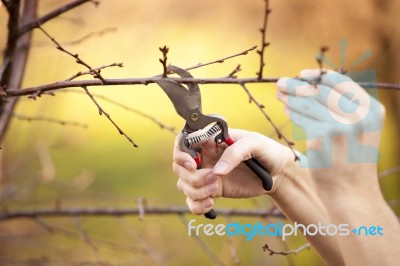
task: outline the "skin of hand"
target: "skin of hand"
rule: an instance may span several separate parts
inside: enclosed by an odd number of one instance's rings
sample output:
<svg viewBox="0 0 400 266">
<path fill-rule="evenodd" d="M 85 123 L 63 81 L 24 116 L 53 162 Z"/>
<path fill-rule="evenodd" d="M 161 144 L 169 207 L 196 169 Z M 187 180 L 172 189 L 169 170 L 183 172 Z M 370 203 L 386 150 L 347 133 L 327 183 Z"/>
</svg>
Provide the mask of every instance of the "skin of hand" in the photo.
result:
<svg viewBox="0 0 400 266">
<path fill-rule="evenodd" d="M 354 146 L 354 143 L 374 148 L 378 150 L 385 113 L 384 107 L 376 100 L 368 95 L 366 91 L 346 76 L 332 71 L 327 71 L 317 88 L 309 83 L 287 78 L 278 81 L 278 97 L 285 105 L 293 121 L 303 128 L 307 135 L 307 151 L 318 150 L 316 158 L 308 157 L 308 161 L 316 160 L 320 162 L 327 158 L 333 162 L 330 166 L 326 164 L 322 167 L 309 168 L 309 172 L 314 183 L 316 190 L 328 213 L 332 223 L 339 224 L 344 223 L 349 224 L 351 228 L 360 228 L 360 226 L 375 227 L 379 226 L 383 228 L 383 236 L 359 236 L 352 234 L 346 237 L 338 237 L 339 245 L 346 264 L 351 265 L 396 265 L 400 259 L 400 227 L 397 219 L 386 203 L 380 190 L 377 174 L 377 154 L 370 149 Z M 334 101 L 339 101 L 341 97 L 348 97 L 347 105 L 355 105 L 356 112 L 343 112 Z M 303 70 L 299 75 L 303 79 L 319 76 L 320 70 Z M 315 132 L 321 132 L 333 149 L 324 149 L 321 140 L 311 137 L 316 137 Z M 359 162 L 348 162 L 355 159 Z M 356 96 L 356 102 L 352 96 Z M 333 103 L 328 101 L 334 99 Z M 331 116 L 323 115 L 329 113 Z"/>
<path fill-rule="evenodd" d="M 369 133 L 366 129 L 369 123 L 379 123 L 384 117 L 384 108 L 376 101 L 372 101 L 373 109 L 368 119 L 361 119 L 364 111 L 372 106 L 363 105 L 367 96 L 363 89 L 346 77 L 336 73 L 333 80 L 322 78 L 318 90 L 307 82 L 293 85 L 301 87 L 300 94 L 295 90 L 288 90 L 288 78 L 278 81 L 278 97 L 286 106 L 293 121 L 301 126 L 308 125 L 304 128 L 307 133 L 321 131 L 331 142 L 333 149 L 326 151 L 322 150 L 317 156 L 302 157 L 302 167 L 293 161 L 293 156 L 289 149 L 262 135 L 241 130 L 230 130 L 230 135 L 238 141 L 230 147 L 221 147 L 217 152 L 214 143 L 209 142 L 204 145 L 202 155 L 203 169 L 197 170 L 194 160 L 175 145 L 173 170 L 179 178 L 177 188 L 187 196 L 187 204 L 194 214 L 203 214 L 214 206 L 213 197 L 233 197 L 237 198 L 257 196 L 268 193 L 289 219 L 306 225 L 311 223 L 334 224 L 346 223 L 352 226 L 383 226 L 387 233 L 384 237 L 361 237 L 353 235 L 346 237 L 323 237 L 319 236 L 307 237 L 309 242 L 315 247 L 327 264 L 334 265 L 394 265 L 399 258 L 400 251 L 398 247 L 400 232 L 398 221 L 383 199 L 377 180 L 377 165 L 373 155 L 362 159 L 371 160 L 367 163 L 348 163 L 344 154 L 348 153 L 348 134 L 361 143 L 379 147 L 380 131 Z M 339 99 L 346 92 L 350 92 L 360 97 L 361 107 L 353 116 L 346 116 L 335 106 L 323 101 L 320 96 L 333 95 L 333 99 Z M 272 191 L 264 192 L 257 177 L 240 162 L 254 157 L 270 171 L 274 181 Z M 321 142 L 314 139 L 307 139 L 307 147 L 310 151 L 321 149 Z M 301 73 L 301 78 L 314 77 L 319 75 L 319 70 L 306 70 Z M 327 111 L 340 123 L 332 123 L 323 116 L 321 111 Z M 315 165 L 328 163 L 332 154 L 333 164 L 328 167 L 316 167 Z M 363 121 L 352 127 L 343 127 L 339 124 L 350 124 L 356 121 Z M 322 93 L 313 98 L 306 96 L 315 95 L 317 91 Z M 319 106 L 315 113 L 314 106 Z M 306 168 L 307 164 L 314 166 Z"/>
<path fill-rule="evenodd" d="M 241 130 L 230 129 L 229 133 L 236 141 L 234 145 L 228 147 L 220 145 L 217 150 L 213 140 L 202 145 L 202 169 L 196 170 L 196 163 L 190 155 L 180 150 L 178 145 L 179 135 L 175 143 L 173 170 L 179 178 L 177 184 L 178 190 L 185 194 L 187 204 L 194 214 L 203 214 L 210 210 L 214 205 L 213 197 L 245 198 L 268 194 L 286 215 L 290 219 L 306 225 L 317 221 L 324 225 L 329 224 L 327 211 L 318 197 L 307 169 L 300 168 L 290 149 L 260 134 Z M 333 265 L 344 265 L 336 237 L 317 236 L 311 237 L 307 236 L 308 240 L 317 250 L 326 263 Z M 250 158 L 255 158 L 269 170 L 273 178 L 274 185 L 271 191 L 267 192 L 263 189 L 259 178 L 241 162 Z"/>
</svg>

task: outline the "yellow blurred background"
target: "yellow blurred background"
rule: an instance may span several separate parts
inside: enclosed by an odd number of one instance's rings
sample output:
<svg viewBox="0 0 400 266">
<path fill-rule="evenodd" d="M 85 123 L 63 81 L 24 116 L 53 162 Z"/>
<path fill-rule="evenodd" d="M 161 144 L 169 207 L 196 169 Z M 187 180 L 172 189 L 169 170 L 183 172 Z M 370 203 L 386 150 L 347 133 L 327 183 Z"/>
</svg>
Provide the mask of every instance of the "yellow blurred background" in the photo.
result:
<svg viewBox="0 0 400 266">
<path fill-rule="evenodd" d="M 173 142 L 175 135 L 141 116 L 127 111 L 99 99 L 101 105 L 119 125 L 140 147 L 135 148 L 101 115 L 86 94 L 57 92 L 55 96 L 44 95 L 36 100 L 24 98 L 20 100 L 15 112 L 22 115 L 51 117 L 88 124 L 88 129 L 37 121 L 33 122 L 13 120 L 0 154 L 2 171 L 0 204 L 2 208 L 11 210 L 53 207 L 56 202 L 63 207 L 136 207 L 136 198 L 145 197 L 150 206 L 163 206 L 184 205 L 184 198 L 176 189 L 176 179 L 171 170 Z M 46 23 L 43 27 L 67 49 L 76 53 L 93 67 L 122 62 L 125 67 L 105 69 L 101 74 L 107 78 L 151 77 L 162 72 L 158 47 L 166 45 L 170 48 L 168 62 L 183 68 L 225 57 L 260 44 L 264 4 L 262 0 L 179 1 L 175 0 L 159 1 L 103 0 L 98 7 L 88 3 Z M 373 55 L 351 70 L 375 69 L 379 81 L 400 83 L 399 72 L 400 18 L 398 1 L 344 1 L 315 1 L 291 0 L 286 1 L 271 1 L 272 12 L 268 22 L 267 38 L 271 43 L 266 52 L 265 77 L 296 76 L 301 69 L 317 67 L 315 56 L 322 45 L 329 46 L 328 58 L 337 66 L 341 66 L 339 42 L 347 39 L 345 69 L 370 48 Z M 121 218 L 80 218 L 82 225 L 93 240 L 101 260 L 107 265 L 206 265 L 219 264 L 192 238 L 188 237 L 185 225 L 178 216 L 152 216 L 140 222 L 137 217 Z M 80 236 L 75 219 L 63 218 L 46 218 L 45 222 L 69 233 L 49 232 L 31 220 L 0 221 L 0 263 L 5 265 L 9 262 L 36 265 L 74 264 L 80 262 L 90 264 L 96 262 L 96 253 Z M 306 250 L 294 257 L 270 256 L 260 248 L 266 243 L 278 250 L 295 248 L 305 242 L 304 237 L 293 238 L 284 243 L 274 238 L 267 239 L 260 237 L 249 242 L 238 236 L 228 243 L 226 238 L 208 238 L 203 240 L 225 265 L 235 265 L 231 253 L 234 246 L 243 265 L 323 265 L 314 250 Z M 201 85 L 203 112 L 223 114 L 231 127 L 256 131 L 274 137 L 272 128 L 253 103 L 249 105 L 247 96 L 239 85 Z M 63 80 L 84 69 L 71 58 L 57 50 L 51 42 L 39 31 L 35 30 L 23 87 L 29 87 Z M 183 122 L 162 90 L 157 85 L 89 87 L 93 93 L 100 94 L 152 116 L 179 131 Z M 380 172 L 399 166 L 399 131 L 400 109 L 396 109 L 396 93 L 382 89 L 378 96 L 388 110 L 380 153 Z M 225 77 L 239 64 L 243 67 L 238 77 L 254 77 L 259 65 L 259 56 L 253 51 L 247 55 L 191 71 L 195 77 Z M 266 106 L 266 110 L 286 135 L 291 136 L 291 128 L 282 106 L 276 99 L 275 84 L 248 85 L 256 98 Z M 395 172 L 380 179 L 386 199 L 400 216 L 400 174 Z M 217 207 L 269 208 L 273 205 L 267 197 L 244 200 L 217 200 Z M 70 1 L 41 0 L 38 13 L 42 15 Z M 7 15 L 2 6 L 0 12 L 0 48 L 5 48 Z M 102 36 L 95 36 L 75 45 L 68 44 L 90 33 L 112 28 Z M 240 221 L 256 222 L 261 219 L 241 217 Z M 220 217 L 218 222 L 228 223 L 227 219 Z M 295 146 L 301 150 L 303 143 L 299 142 Z"/>
</svg>

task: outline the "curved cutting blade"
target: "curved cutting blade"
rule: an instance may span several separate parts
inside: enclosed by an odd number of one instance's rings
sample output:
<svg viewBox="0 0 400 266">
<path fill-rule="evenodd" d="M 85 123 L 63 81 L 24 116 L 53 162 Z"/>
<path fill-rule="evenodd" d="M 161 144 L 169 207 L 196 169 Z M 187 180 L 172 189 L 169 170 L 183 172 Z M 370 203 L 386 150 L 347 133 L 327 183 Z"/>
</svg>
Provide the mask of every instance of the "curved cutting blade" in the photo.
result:
<svg viewBox="0 0 400 266">
<path fill-rule="evenodd" d="M 201 96 L 199 88 L 197 84 L 188 84 L 188 89 L 176 81 L 166 78 L 162 78 L 155 81 L 164 91 L 170 99 L 174 106 L 177 113 L 187 121 L 192 113 L 193 110 L 197 108 L 201 113 Z M 179 68 L 175 66 L 170 66 L 167 68 L 180 76 L 180 77 L 185 78 L 193 78 L 189 72 L 183 69 Z"/>
</svg>

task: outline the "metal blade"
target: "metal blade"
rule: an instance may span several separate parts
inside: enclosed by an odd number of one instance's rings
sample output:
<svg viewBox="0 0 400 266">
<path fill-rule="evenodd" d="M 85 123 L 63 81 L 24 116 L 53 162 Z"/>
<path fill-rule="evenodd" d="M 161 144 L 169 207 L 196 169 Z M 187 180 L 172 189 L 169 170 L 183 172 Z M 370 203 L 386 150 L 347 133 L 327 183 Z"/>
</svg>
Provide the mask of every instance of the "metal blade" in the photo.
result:
<svg viewBox="0 0 400 266">
<path fill-rule="evenodd" d="M 176 81 L 167 78 L 163 78 L 155 81 L 164 91 L 170 99 L 174 106 L 177 113 L 187 121 L 188 121 L 191 115 L 195 109 L 201 112 L 201 97 L 199 88 L 197 84 L 189 84 L 188 86 L 189 90 L 182 85 Z M 174 66 L 169 66 L 168 69 L 174 72 L 183 78 L 192 78 L 189 72 Z"/>
</svg>

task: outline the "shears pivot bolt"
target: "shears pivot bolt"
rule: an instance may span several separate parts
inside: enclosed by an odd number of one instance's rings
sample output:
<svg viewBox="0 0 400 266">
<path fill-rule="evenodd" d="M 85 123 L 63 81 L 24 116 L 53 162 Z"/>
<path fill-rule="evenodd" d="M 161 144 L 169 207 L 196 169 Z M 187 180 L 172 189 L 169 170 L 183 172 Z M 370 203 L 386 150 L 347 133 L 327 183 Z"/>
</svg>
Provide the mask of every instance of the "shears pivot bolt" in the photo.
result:
<svg viewBox="0 0 400 266">
<path fill-rule="evenodd" d="M 199 114 L 197 113 L 193 113 L 192 115 L 191 113 L 190 119 L 192 122 L 196 122 L 198 120 L 199 116 Z"/>
</svg>

